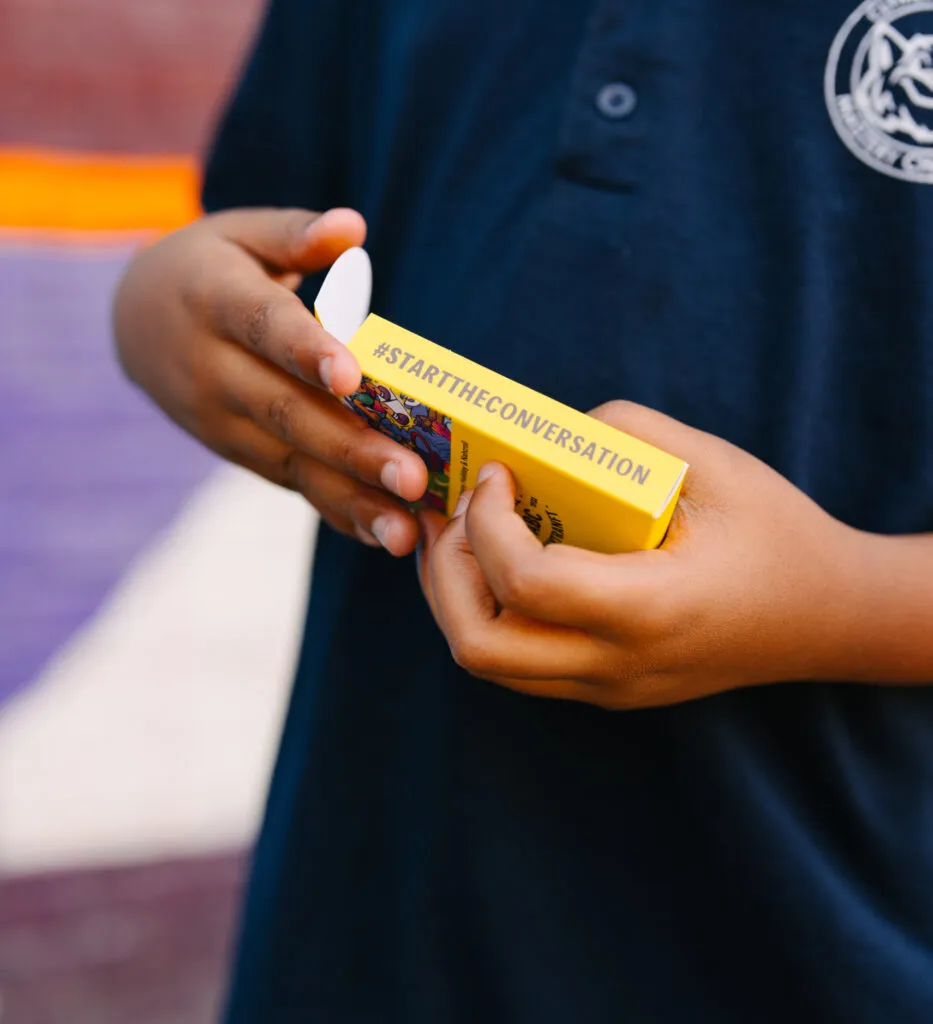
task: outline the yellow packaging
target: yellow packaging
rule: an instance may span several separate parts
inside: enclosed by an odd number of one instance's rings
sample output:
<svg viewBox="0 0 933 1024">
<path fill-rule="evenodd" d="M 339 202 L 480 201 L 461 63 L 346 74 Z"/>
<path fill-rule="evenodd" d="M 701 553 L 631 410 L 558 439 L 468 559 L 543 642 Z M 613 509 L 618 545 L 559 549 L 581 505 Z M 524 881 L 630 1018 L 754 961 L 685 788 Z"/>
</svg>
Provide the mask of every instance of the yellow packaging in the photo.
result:
<svg viewBox="0 0 933 1024">
<path fill-rule="evenodd" d="M 516 510 L 543 543 L 565 543 L 599 552 L 614 553 L 657 547 L 665 535 L 688 467 L 685 462 L 416 335 L 372 313 L 346 342 L 363 369 L 361 390 L 343 400 L 347 406 L 385 434 L 416 452 L 425 462 L 430 477 L 427 492 L 419 504 L 451 514 L 461 493 L 476 486 L 477 474 L 486 461 L 499 461 L 510 468 L 518 485 Z"/>
</svg>

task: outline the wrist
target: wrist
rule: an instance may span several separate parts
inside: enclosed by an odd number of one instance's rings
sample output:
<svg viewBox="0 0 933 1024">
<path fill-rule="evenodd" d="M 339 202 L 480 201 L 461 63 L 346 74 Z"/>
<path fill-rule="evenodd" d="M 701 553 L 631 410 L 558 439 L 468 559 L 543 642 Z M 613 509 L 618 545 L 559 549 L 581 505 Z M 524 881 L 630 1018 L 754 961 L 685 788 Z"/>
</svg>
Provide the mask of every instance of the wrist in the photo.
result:
<svg viewBox="0 0 933 1024">
<path fill-rule="evenodd" d="M 869 683 L 919 683 L 933 680 L 933 538 L 922 536 L 886 536 L 860 531 L 835 521 L 832 540 L 825 548 L 826 559 L 820 559 L 823 582 L 815 590 L 820 609 L 812 615 L 811 650 L 807 674 L 802 678 Z"/>
<path fill-rule="evenodd" d="M 861 534 L 819 510 L 817 522 L 811 520 L 806 527 L 794 531 L 792 551 L 786 546 L 782 559 L 785 571 L 776 576 L 780 590 L 770 595 L 769 602 L 773 615 L 775 664 L 770 666 L 770 680 L 791 681 L 845 679 L 847 652 L 850 646 L 850 633 L 857 631 L 857 623 L 863 617 L 862 574 L 856 566 L 866 557 L 861 549 Z M 765 652 L 768 648 L 767 635 L 756 641 Z"/>
</svg>

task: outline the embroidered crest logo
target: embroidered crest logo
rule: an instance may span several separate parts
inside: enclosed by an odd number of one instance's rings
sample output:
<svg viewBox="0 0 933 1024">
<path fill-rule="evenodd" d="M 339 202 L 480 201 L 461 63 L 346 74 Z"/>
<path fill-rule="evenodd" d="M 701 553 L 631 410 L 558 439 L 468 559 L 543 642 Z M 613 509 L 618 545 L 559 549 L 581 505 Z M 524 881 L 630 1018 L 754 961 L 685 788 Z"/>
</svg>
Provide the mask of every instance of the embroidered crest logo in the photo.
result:
<svg viewBox="0 0 933 1024">
<path fill-rule="evenodd" d="M 858 7 L 841 28 L 832 45 L 825 75 L 825 95 L 830 115 L 841 140 L 863 162 L 884 174 L 917 183 L 933 184 L 933 0 L 869 0 Z"/>
</svg>

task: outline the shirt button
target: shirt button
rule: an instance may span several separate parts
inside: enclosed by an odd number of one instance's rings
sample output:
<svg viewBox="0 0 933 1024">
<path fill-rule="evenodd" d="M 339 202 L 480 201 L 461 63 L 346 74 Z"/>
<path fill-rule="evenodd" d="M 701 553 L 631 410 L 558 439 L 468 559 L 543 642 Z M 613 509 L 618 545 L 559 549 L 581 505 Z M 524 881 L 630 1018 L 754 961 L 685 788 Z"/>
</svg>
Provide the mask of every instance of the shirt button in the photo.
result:
<svg viewBox="0 0 933 1024">
<path fill-rule="evenodd" d="M 617 120 L 630 116 L 636 108 L 638 100 L 635 90 L 627 84 L 622 82 L 606 83 L 598 92 L 595 101 L 598 111 L 607 118 Z"/>
</svg>

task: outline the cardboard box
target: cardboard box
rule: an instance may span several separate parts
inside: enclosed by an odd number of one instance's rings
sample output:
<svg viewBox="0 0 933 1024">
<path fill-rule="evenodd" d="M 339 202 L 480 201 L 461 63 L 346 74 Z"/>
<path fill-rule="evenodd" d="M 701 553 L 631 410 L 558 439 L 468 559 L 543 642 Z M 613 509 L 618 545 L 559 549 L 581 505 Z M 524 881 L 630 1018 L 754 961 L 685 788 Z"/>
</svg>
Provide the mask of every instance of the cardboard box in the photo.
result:
<svg viewBox="0 0 933 1024">
<path fill-rule="evenodd" d="M 368 314 L 370 283 L 368 258 L 360 249 L 348 251 L 333 267 L 314 306 L 319 320 L 354 353 L 364 374 L 360 390 L 344 400 L 348 407 L 386 435 L 416 452 L 425 461 L 429 476 L 428 490 L 419 504 L 450 514 L 463 491 L 475 487 L 478 471 L 488 461 L 502 462 L 514 473 L 519 491 L 515 509 L 544 544 L 565 543 L 599 552 L 614 553 L 653 548 L 664 539 L 688 466 L 681 460 L 416 335 L 376 315 Z"/>
</svg>

